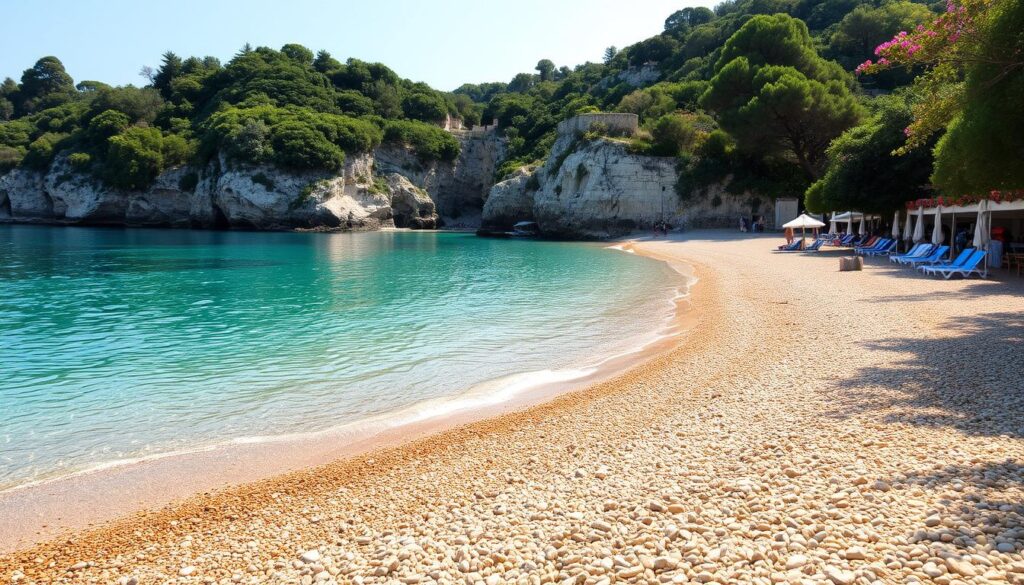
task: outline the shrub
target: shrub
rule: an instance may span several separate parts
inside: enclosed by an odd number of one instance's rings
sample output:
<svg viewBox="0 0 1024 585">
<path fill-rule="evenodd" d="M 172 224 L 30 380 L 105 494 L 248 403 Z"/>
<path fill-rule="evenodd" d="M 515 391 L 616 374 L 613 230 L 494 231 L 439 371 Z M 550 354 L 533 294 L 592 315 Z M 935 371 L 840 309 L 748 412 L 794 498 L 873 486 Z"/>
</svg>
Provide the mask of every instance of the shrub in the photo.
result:
<svg viewBox="0 0 1024 585">
<path fill-rule="evenodd" d="M 27 149 L 20 147 L 0 146 L 0 172 L 5 172 L 15 167 L 20 164 L 25 155 Z"/>
<path fill-rule="evenodd" d="M 46 170 L 51 163 L 58 149 L 60 144 L 67 136 L 66 134 L 52 133 L 48 132 L 41 135 L 30 144 L 22 162 L 24 166 L 38 170 Z"/>
<path fill-rule="evenodd" d="M 107 183 L 115 187 L 127 189 L 141 189 L 148 186 L 163 168 L 163 158 L 162 149 L 163 137 L 158 129 L 143 127 L 131 127 L 121 134 L 111 137 L 108 141 L 108 150 L 104 168 L 103 177 Z"/>
<path fill-rule="evenodd" d="M 90 166 L 92 159 L 90 154 L 82 152 L 75 152 L 68 157 L 68 161 L 72 167 L 78 170 L 82 170 L 86 169 Z"/>
<path fill-rule="evenodd" d="M 410 146 L 422 161 L 436 160 L 451 161 L 459 156 L 460 148 L 459 142 L 451 134 L 436 126 L 416 121 L 406 121 L 396 120 L 387 122 L 384 132 L 384 141 Z"/>
<path fill-rule="evenodd" d="M 271 130 L 271 143 L 275 152 L 274 161 L 282 166 L 298 169 L 320 169 L 337 170 L 343 166 L 345 157 L 344 151 L 311 126 L 295 120 L 289 120 L 273 126 Z"/>
</svg>

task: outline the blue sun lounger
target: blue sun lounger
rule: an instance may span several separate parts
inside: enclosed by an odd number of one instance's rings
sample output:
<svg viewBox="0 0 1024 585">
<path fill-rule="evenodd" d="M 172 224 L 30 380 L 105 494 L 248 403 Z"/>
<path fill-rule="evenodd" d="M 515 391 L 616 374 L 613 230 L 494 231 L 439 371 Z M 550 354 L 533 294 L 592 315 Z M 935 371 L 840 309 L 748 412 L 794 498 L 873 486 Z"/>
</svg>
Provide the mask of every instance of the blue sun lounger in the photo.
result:
<svg viewBox="0 0 1024 585">
<path fill-rule="evenodd" d="M 906 259 L 901 263 L 916 267 L 920 264 L 933 264 L 941 261 L 941 260 L 949 250 L 949 246 L 938 246 L 929 256 L 922 258 L 918 258 Z"/>
<path fill-rule="evenodd" d="M 877 256 L 886 255 L 890 254 L 897 244 L 896 240 L 887 239 L 884 245 L 880 247 L 864 251 L 863 254 L 866 256 Z"/>
<path fill-rule="evenodd" d="M 975 250 L 967 260 L 962 265 L 957 267 L 951 266 L 946 267 L 940 266 L 926 266 L 924 272 L 927 274 L 942 275 L 945 279 L 949 279 L 954 275 L 958 274 L 966 278 L 972 274 L 976 274 L 983 278 L 987 278 L 987 267 L 979 268 L 987 253 L 985 250 Z"/>
<path fill-rule="evenodd" d="M 820 251 L 820 248 L 828 241 L 823 239 L 819 239 L 805 247 L 802 251 L 807 252 L 816 252 Z"/>
<path fill-rule="evenodd" d="M 777 251 L 785 252 L 800 251 L 803 243 L 803 239 L 797 239 L 790 244 L 778 247 L 776 250 Z"/>
<path fill-rule="evenodd" d="M 911 250 L 903 254 L 894 255 L 889 258 L 890 262 L 896 263 L 900 262 L 904 259 L 924 257 L 930 254 L 933 250 L 933 245 L 926 243 L 918 243 Z"/>
<path fill-rule="evenodd" d="M 879 238 L 872 246 L 866 247 L 855 247 L 855 254 L 867 254 L 876 251 L 881 250 L 886 248 L 892 240 L 884 238 Z"/>
<path fill-rule="evenodd" d="M 948 261 L 938 262 L 931 265 L 923 265 L 915 267 L 919 270 L 924 271 L 930 268 L 935 268 L 939 267 L 943 268 L 958 267 L 962 266 L 971 256 L 976 251 L 972 248 L 967 248 L 961 252 L 953 261 Z"/>
</svg>

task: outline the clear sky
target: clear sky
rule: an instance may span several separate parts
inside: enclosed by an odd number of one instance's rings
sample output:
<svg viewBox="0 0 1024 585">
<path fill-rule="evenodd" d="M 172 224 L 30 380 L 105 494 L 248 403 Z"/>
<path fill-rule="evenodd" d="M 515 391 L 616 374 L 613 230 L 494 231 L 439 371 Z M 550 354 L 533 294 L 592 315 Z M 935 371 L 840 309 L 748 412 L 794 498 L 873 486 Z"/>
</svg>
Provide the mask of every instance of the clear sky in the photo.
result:
<svg viewBox="0 0 1024 585">
<path fill-rule="evenodd" d="M 661 32 L 666 16 L 685 6 L 713 6 L 717 1 L 691 0 L 522 0 L 500 2 L 483 0 L 370 0 L 347 1 L 281 0 L 179 0 L 160 2 L 141 0 L 0 0 L 4 20 L 0 32 L 0 77 L 20 78 L 22 72 L 42 56 L 54 55 L 61 59 L 76 82 L 87 79 L 114 84 L 144 83 L 138 72 L 143 65 L 158 66 L 162 52 L 170 49 L 183 57 L 212 55 L 226 62 L 245 42 L 277 48 L 294 41 L 315 50 L 326 49 L 341 62 L 350 57 L 385 63 L 403 77 L 426 82 L 440 90 L 451 90 L 465 82 L 507 81 L 518 72 L 531 71 L 539 59 L 548 58 L 560 66 L 600 60 L 606 46 L 623 47 Z"/>
</svg>

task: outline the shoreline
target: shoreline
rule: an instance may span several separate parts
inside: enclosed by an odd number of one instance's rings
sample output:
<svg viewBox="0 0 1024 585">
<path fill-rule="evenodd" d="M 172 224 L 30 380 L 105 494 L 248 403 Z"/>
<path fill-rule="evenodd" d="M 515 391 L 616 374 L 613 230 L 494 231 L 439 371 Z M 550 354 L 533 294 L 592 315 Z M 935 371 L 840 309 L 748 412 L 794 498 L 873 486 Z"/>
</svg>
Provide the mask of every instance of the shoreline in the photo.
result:
<svg viewBox="0 0 1024 585">
<path fill-rule="evenodd" d="M 209 493 L 0 556 L 0 582 L 65 583 L 364 583 L 582 584 L 617 583 L 961 583 L 1024 582 L 1024 464 L 1024 399 L 1015 370 L 1024 337 L 1024 280 L 1012 276 L 981 280 L 937 280 L 870 258 L 862 272 L 837 272 L 835 255 L 775 255 L 773 238 L 703 231 L 668 240 L 646 240 L 629 246 L 694 264 L 700 277 L 691 294 L 693 327 L 675 348 L 617 376 L 540 404 L 330 463 Z"/>
<path fill-rule="evenodd" d="M 603 357 L 595 362 L 553 370 L 525 372 L 478 384 L 454 395 L 419 402 L 402 408 L 320 431 L 263 437 L 245 437 L 192 449 L 101 463 L 72 473 L 0 489 L 0 554 L 10 553 L 129 516 L 176 504 L 195 496 L 225 490 L 405 444 L 466 425 L 529 409 L 606 381 L 673 350 L 695 325 L 691 298 L 698 279 L 691 265 L 660 256 L 641 254 L 666 263 L 682 280 L 679 293 L 668 301 L 675 306 L 662 329 L 636 347 Z M 601 247 L 635 255 L 635 240 L 620 240 Z M 557 377 L 561 374 L 567 379 L 550 379 L 530 384 L 529 376 Z M 490 392 L 481 393 L 479 388 L 498 385 L 497 398 Z M 525 388 L 515 390 L 518 380 L 526 381 Z"/>
</svg>

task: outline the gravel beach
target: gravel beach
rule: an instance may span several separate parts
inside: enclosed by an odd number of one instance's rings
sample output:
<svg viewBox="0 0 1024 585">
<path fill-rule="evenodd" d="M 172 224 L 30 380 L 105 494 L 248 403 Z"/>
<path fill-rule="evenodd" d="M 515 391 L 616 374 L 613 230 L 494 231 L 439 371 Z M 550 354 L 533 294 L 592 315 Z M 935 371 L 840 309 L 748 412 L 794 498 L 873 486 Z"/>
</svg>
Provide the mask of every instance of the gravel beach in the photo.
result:
<svg viewBox="0 0 1024 585">
<path fill-rule="evenodd" d="M 874 258 L 859 272 L 837 272 L 839 254 L 774 254 L 779 238 L 745 237 L 723 232 L 695 232 L 676 239 L 630 243 L 637 253 L 690 263 L 699 279 L 692 292 L 691 329 L 676 348 L 613 379 L 533 408 L 464 426 L 403 445 L 215 493 L 199 494 L 186 501 L 0 557 L 0 583 L 422 583 L 603 585 L 613 583 L 1024 583 L 1024 279 L 941 281 Z"/>
</svg>

